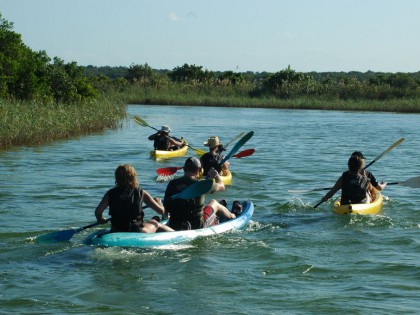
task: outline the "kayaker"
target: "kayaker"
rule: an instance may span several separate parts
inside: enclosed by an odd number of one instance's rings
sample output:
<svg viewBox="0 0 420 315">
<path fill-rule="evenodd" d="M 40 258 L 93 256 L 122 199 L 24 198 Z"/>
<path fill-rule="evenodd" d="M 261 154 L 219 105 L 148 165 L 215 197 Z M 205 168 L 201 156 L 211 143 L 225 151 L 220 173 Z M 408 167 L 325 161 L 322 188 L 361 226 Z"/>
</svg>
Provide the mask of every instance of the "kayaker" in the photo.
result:
<svg viewBox="0 0 420 315">
<path fill-rule="evenodd" d="M 115 171 L 115 187 L 107 191 L 95 210 L 95 215 L 98 222 L 104 223 L 107 221 L 103 215 L 104 210 L 109 206 L 109 214 L 111 217 L 111 232 L 135 232 L 150 233 L 168 231 L 173 231 L 173 229 L 159 222 L 159 217 L 153 219 L 147 222 L 143 221 L 144 214 L 142 204 L 144 203 L 163 217 L 168 216 L 159 198 L 154 198 L 145 190 L 140 188 L 139 185 L 136 171 L 134 167 L 128 164 L 118 165 Z"/>
<path fill-rule="evenodd" d="M 194 157 L 190 157 L 185 161 L 184 168 L 184 176 L 171 180 L 166 189 L 164 200 L 164 205 L 169 214 L 169 220 L 168 225 L 176 230 L 180 230 L 197 229 L 217 224 L 217 216 L 222 216 L 228 219 L 232 219 L 237 217 L 224 206 L 214 199 L 205 204 L 205 195 L 190 199 L 172 199 L 171 196 L 175 195 L 191 185 L 199 181 L 201 166 L 200 160 Z M 219 174 L 216 170 L 212 169 L 208 173 L 209 177 L 215 180 L 210 193 L 226 190 L 223 183 Z"/>
<path fill-rule="evenodd" d="M 357 156 L 352 155 L 348 161 L 348 171 L 344 172 L 331 189 L 321 200 L 324 202 L 333 197 L 336 192 L 341 189 L 341 204 L 344 205 L 352 203 L 352 204 L 369 203 L 371 202 L 369 194 L 369 190 L 371 190 L 372 186 L 368 179 L 366 175 L 360 173 L 363 168 L 363 159 Z"/>
<path fill-rule="evenodd" d="M 209 152 L 207 152 L 200 157 L 200 161 L 202 166 L 203 172 L 202 170 L 204 176 L 207 176 L 209 171 L 213 168 L 219 173 L 223 174 L 228 171 L 229 163 L 227 160 L 223 165 L 220 164 L 223 159 L 223 155 L 221 154 L 223 151 L 223 145 L 217 136 L 210 136 L 206 142 L 205 141 L 203 145 L 209 147 Z"/>
<path fill-rule="evenodd" d="M 153 134 L 148 137 L 149 141 L 154 141 L 154 149 L 157 150 L 171 151 L 179 149 L 183 144 L 183 142 L 175 137 L 169 136 L 169 134 L 171 130 L 169 125 L 163 125 L 160 130 Z"/>
<path fill-rule="evenodd" d="M 362 164 L 361 174 L 367 176 L 369 180 L 373 187 L 377 189 L 379 191 L 381 191 L 386 187 L 387 183 L 379 183 L 376 179 L 374 175 L 369 171 L 365 169 L 363 169 L 365 166 L 365 159 L 366 159 L 360 151 L 354 151 L 351 156 L 355 156 L 360 158 L 361 160 L 362 158 L 363 166 Z"/>
</svg>

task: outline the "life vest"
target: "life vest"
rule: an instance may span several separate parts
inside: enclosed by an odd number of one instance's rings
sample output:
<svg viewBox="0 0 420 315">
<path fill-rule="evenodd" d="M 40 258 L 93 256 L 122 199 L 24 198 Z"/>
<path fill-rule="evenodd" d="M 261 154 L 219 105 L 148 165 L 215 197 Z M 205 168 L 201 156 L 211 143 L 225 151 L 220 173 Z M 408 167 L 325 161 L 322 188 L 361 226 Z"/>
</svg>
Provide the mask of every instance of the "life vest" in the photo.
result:
<svg viewBox="0 0 420 315">
<path fill-rule="evenodd" d="M 109 209 L 109 214 L 111 217 L 112 229 L 120 232 L 127 231 L 138 232 L 138 229 L 142 226 L 144 214 L 142 207 L 143 199 L 143 190 L 139 188 L 135 188 L 127 190 L 116 186 L 108 191 Z"/>
<path fill-rule="evenodd" d="M 159 136 L 157 134 L 154 140 L 154 149 L 157 150 L 167 150 L 169 145 L 169 139 L 165 136 Z"/>
<path fill-rule="evenodd" d="M 367 177 L 363 175 L 358 174 L 354 176 L 347 171 L 342 174 L 342 182 L 341 205 L 351 204 L 355 204 L 362 203 L 366 201 L 367 194 L 369 181 Z"/>
<path fill-rule="evenodd" d="M 223 159 L 222 155 L 218 154 L 213 154 L 212 152 L 208 152 L 201 156 L 200 160 L 203 170 L 203 174 L 207 176 L 207 174 L 211 168 L 213 168 L 218 172 L 220 173 L 222 169 L 222 165 L 220 165 L 220 164 Z"/>
<path fill-rule="evenodd" d="M 172 199 L 171 196 L 180 192 L 192 184 L 198 181 L 187 177 L 182 177 L 172 180 L 168 185 L 165 193 L 164 202 L 164 206 L 170 214 L 170 217 L 168 225 L 177 230 L 183 229 L 182 227 L 187 221 L 192 229 L 200 227 L 202 215 L 203 214 L 202 210 L 204 206 L 205 196 L 203 195 L 199 197 L 190 199 Z"/>
</svg>

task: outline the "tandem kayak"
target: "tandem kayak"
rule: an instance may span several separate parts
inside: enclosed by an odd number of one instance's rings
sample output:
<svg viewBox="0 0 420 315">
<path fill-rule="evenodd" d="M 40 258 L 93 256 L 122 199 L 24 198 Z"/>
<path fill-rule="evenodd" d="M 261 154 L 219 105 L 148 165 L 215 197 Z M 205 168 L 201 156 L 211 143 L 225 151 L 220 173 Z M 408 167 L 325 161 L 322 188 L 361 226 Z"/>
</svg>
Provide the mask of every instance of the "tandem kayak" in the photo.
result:
<svg viewBox="0 0 420 315">
<path fill-rule="evenodd" d="M 187 153 L 188 147 L 188 142 L 184 139 L 182 139 L 183 144 L 179 149 L 170 151 L 162 150 L 154 150 L 150 152 L 150 156 L 153 158 L 160 160 L 162 159 L 166 159 L 183 156 Z"/>
<path fill-rule="evenodd" d="M 339 214 L 359 214 L 363 215 L 376 214 L 381 211 L 383 202 L 383 197 L 379 190 L 374 189 L 374 198 L 372 202 L 368 204 L 355 204 L 341 205 L 341 201 L 339 199 L 334 203 L 333 208 L 333 212 Z"/>
<path fill-rule="evenodd" d="M 219 234 L 234 230 L 241 230 L 245 228 L 250 221 L 254 211 L 254 204 L 250 201 L 242 201 L 243 211 L 241 215 L 234 219 L 209 227 L 201 229 L 169 232 L 149 233 L 131 233 L 127 232 L 109 233 L 108 229 L 102 229 L 90 235 L 84 240 L 84 244 L 105 247 L 111 247 L 115 246 L 126 247 L 151 247 L 173 245 L 188 242 L 200 237 L 202 237 Z"/>
</svg>

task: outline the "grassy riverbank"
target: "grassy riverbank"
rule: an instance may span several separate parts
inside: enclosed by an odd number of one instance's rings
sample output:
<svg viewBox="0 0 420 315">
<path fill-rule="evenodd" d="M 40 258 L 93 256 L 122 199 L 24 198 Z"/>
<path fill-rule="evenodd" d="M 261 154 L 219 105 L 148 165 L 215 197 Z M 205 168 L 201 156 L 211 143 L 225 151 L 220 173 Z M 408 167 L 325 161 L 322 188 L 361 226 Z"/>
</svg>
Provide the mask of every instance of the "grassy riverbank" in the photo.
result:
<svg viewBox="0 0 420 315">
<path fill-rule="evenodd" d="M 129 104 L 171 105 L 202 106 L 238 107 L 257 108 L 300 109 L 336 110 L 353 111 L 374 111 L 408 113 L 420 113 L 420 98 L 408 99 L 368 100 L 341 99 L 322 96 L 304 97 L 300 97 L 288 99 L 282 99 L 271 96 L 250 97 L 249 95 L 253 87 L 245 85 L 241 87 L 223 86 L 212 87 L 212 86 L 205 87 L 184 85 L 174 85 L 170 84 L 166 86 L 157 88 L 149 87 L 137 87 L 133 86 L 123 92 L 121 95 L 125 102 Z"/>
<path fill-rule="evenodd" d="M 126 107 L 122 101 L 103 97 L 95 101 L 74 104 L 40 103 L 28 101 L 12 101 L 0 100 L 0 147 L 5 147 L 21 145 L 36 145 L 58 139 L 63 139 L 98 131 L 108 128 L 115 128 L 126 115 Z"/>
</svg>

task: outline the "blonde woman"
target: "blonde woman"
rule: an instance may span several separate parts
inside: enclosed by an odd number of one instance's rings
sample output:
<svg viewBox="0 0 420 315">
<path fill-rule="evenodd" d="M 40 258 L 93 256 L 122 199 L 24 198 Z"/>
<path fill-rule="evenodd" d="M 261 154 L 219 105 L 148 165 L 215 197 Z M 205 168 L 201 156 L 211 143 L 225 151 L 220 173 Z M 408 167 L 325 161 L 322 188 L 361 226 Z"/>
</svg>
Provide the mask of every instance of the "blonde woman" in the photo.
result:
<svg viewBox="0 0 420 315">
<path fill-rule="evenodd" d="M 142 204 L 144 203 L 163 217 L 166 216 L 165 210 L 159 197 L 155 199 L 145 190 L 140 188 L 139 185 L 136 171 L 133 166 L 126 164 L 118 166 L 115 172 L 115 187 L 107 191 L 95 210 L 95 215 L 98 222 L 105 223 L 106 219 L 103 215 L 104 210 L 109 206 L 109 214 L 111 217 L 111 232 L 132 232 L 151 233 L 165 231 L 173 231 L 173 229 L 160 223 L 158 218 L 145 222 L 143 221 L 144 215 Z"/>
</svg>

